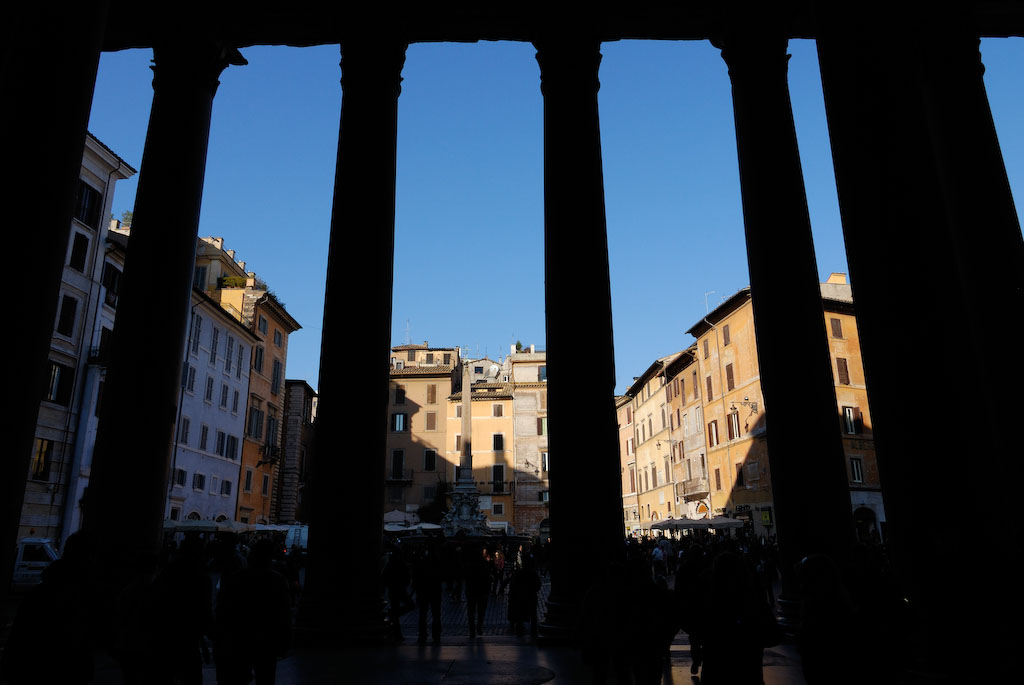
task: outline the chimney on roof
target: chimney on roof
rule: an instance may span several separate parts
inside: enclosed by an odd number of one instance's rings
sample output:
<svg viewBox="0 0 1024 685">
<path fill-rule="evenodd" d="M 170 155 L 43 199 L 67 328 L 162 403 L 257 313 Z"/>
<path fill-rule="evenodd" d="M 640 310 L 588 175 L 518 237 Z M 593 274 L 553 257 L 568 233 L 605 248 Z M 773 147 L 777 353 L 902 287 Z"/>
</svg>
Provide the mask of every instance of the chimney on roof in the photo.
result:
<svg viewBox="0 0 1024 685">
<path fill-rule="evenodd" d="M 533 344 L 531 344 L 529 348 L 529 350 L 531 354 L 535 353 L 535 345 Z"/>
<path fill-rule="evenodd" d="M 235 250 L 231 249 L 232 250 L 226 250 L 226 254 L 233 260 L 235 255 Z"/>
<path fill-rule="evenodd" d="M 428 341 L 426 340 L 424 340 L 424 344 L 423 342 L 424 347 L 429 347 Z"/>
<path fill-rule="evenodd" d="M 216 237 L 212 239 L 212 244 L 219 249 L 223 249 L 223 244 L 224 240 L 223 237 Z"/>
<path fill-rule="evenodd" d="M 244 271 L 246 263 L 244 261 L 241 261 L 237 262 L 238 266 Z"/>
<path fill-rule="evenodd" d="M 826 282 L 832 284 L 840 284 L 844 285 L 847 284 L 847 277 L 845 273 L 833 272 L 829 277 Z"/>
</svg>

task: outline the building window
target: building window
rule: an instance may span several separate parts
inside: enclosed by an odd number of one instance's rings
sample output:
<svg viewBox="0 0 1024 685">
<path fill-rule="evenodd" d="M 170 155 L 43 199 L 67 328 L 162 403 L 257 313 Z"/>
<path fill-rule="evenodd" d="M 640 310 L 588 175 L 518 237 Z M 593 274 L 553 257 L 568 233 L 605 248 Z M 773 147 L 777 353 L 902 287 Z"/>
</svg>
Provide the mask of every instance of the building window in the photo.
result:
<svg viewBox="0 0 1024 685">
<path fill-rule="evenodd" d="M 700 399 L 699 392 L 698 378 L 697 371 L 692 371 L 692 383 L 694 391 L 693 399 L 696 400 Z"/>
<path fill-rule="evenodd" d="M 230 459 L 237 460 L 238 456 L 238 440 L 237 436 L 231 435 L 227 435 L 226 439 L 225 456 Z"/>
<path fill-rule="evenodd" d="M 62 298 L 56 328 L 56 332 L 62 335 L 69 337 L 73 336 L 77 311 L 78 300 L 71 296 L 65 294 Z"/>
<path fill-rule="evenodd" d="M 836 318 L 830 318 L 832 338 L 843 339 L 842 324 L 840 319 Z"/>
<path fill-rule="evenodd" d="M 276 445 L 279 431 L 279 424 L 277 416 L 272 409 L 267 421 L 267 432 L 266 439 L 268 444 Z"/>
<path fill-rule="evenodd" d="M 262 481 L 261 491 L 261 495 L 266 496 L 269 494 L 270 488 L 270 474 L 263 474 Z"/>
<path fill-rule="evenodd" d="M 77 194 L 75 202 L 75 208 L 74 217 L 86 225 L 92 228 L 98 228 L 99 224 L 102 204 L 102 194 L 83 180 L 79 179 Z"/>
<path fill-rule="evenodd" d="M 844 432 L 850 435 L 860 434 L 863 429 L 862 417 L 859 408 L 855 407 L 843 406 Z"/>
<path fill-rule="evenodd" d="M 220 456 L 225 456 L 226 444 L 226 434 L 222 431 L 218 430 L 216 433 L 215 450 L 216 454 Z"/>
<path fill-rule="evenodd" d="M 260 440 L 263 434 L 263 428 L 264 412 L 257 407 L 251 407 L 249 414 L 249 426 L 248 435 L 253 438 Z"/>
<path fill-rule="evenodd" d="M 219 340 L 219 328 L 213 327 L 210 350 L 210 356 L 209 360 L 211 364 L 215 364 L 217 355 Z"/>
<path fill-rule="evenodd" d="M 483 374 L 483 367 L 481 366 L 475 366 L 473 370 L 474 374 L 480 375 Z"/>
<path fill-rule="evenodd" d="M 449 353 L 444 353 L 443 356 L 443 364 L 446 365 L 450 365 L 451 361 L 451 354 Z"/>
<path fill-rule="evenodd" d="M 193 476 L 193 480 L 192 485 L 194 490 L 201 491 L 205 490 L 205 475 L 200 473 L 194 473 Z"/>
<path fill-rule="evenodd" d="M 503 417 L 503 404 L 492 404 L 492 417 Z"/>
<path fill-rule="evenodd" d="M 214 475 L 215 476 L 211 476 L 211 481 L 210 494 L 213 495 L 217 494 L 219 491 L 220 482 L 218 476 Z"/>
<path fill-rule="evenodd" d="M 233 394 L 232 405 L 232 413 L 237 414 L 239 407 L 240 398 L 240 394 L 238 390 L 235 390 Z"/>
<path fill-rule="evenodd" d="M 174 485 L 180 487 L 184 487 L 187 482 L 187 473 L 184 469 L 176 468 L 174 478 Z"/>
<path fill-rule="evenodd" d="M 539 491 L 539 501 L 546 503 L 550 501 L 549 495 L 549 491 Z"/>
<path fill-rule="evenodd" d="M 190 419 L 186 416 L 182 416 L 181 419 L 180 434 L 179 439 L 181 444 L 188 445 L 190 429 Z"/>
<path fill-rule="evenodd" d="M 709 342 L 706 338 L 703 342 L 703 357 L 704 359 L 708 359 L 709 355 Z"/>
<path fill-rule="evenodd" d="M 203 423 L 201 426 L 200 432 L 199 449 L 205 451 L 207 448 L 208 443 L 209 427 Z"/>
<path fill-rule="evenodd" d="M 838 358 L 836 359 L 839 384 L 844 385 L 850 385 L 850 378 L 847 359 L 843 358 Z"/>
<path fill-rule="evenodd" d="M 36 438 L 35 443 L 35 447 L 31 463 L 31 478 L 34 480 L 49 481 L 50 472 L 53 453 L 53 441 L 42 438 Z"/>
<path fill-rule="evenodd" d="M 713 399 L 713 392 L 712 379 L 709 374 L 706 378 L 707 401 Z"/>
<path fill-rule="evenodd" d="M 504 503 L 492 503 L 492 515 L 504 516 Z"/>
<path fill-rule="evenodd" d="M 636 493 L 636 475 L 634 467 L 630 467 L 629 471 L 630 483 L 630 493 Z"/>
<path fill-rule="evenodd" d="M 275 358 L 273 361 L 271 385 L 271 393 L 275 395 L 280 392 L 282 377 L 282 366 L 281 361 Z"/>
<path fill-rule="evenodd" d="M 540 366 L 538 370 L 538 377 L 539 381 L 546 381 L 547 379 L 546 370 L 546 366 Z M 547 501 L 546 499 L 543 501 Z"/>
<path fill-rule="evenodd" d="M 437 404 L 437 384 L 429 384 L 427 387 L 427 404 Z"/>
<path fill-rule="evenodd" d="M 64 406 L 69 406 L 71 401 L 73 386 L 74 373 L 72 368 L 68 366 L 51 360 L 49 380 L 46 393 L 43 399 Z"/>
<path fill-rule="evenodd" d="M 121 270 L 107 261 L 104 265 L 102 275 L 102 286 L 105 288 L 104 303 L 112 308 L 117 308 L 120 279 L 122 274 Z"/>
<path fill-rule="evenodd" d="M 735 385 L 734 368 L 732 363 L 730 363 L 725 366 L 727 390 L 731 391 L 731 390 L 735 389 Z"/>
<path fill-rule="evenodd" d="M 220 408 L 226 409 L 228 405 L 228 401 L 230 390 L 228 384 L 222 384 L 222 389 L 220 397 Z"/>
<path fill-rule="evenodd" d="M 497 493 L 502 493 L 505 489 L 505 469 L 504 465 L 499 464 L 492 466 L 492 492 Z"/>
<path fill-rule="evenodd" d="M 728 437 L 730 440 L 735 439 L 740 437 L 740 430 L 739 415 L 737 411 L 734 411 L 728 414 Z"/>
<path fill-rule="evenodd" d="M 549 452 L 541 452 L 541 471 L 545 473 L 549 471 Z"/>
<path fill-rule="evenodd" d="M 434 363 L 434 354 L 432 353 L 426 353 L 425 358 L 425 363 L 429 365 L 433 365 Z"/>
<path fill-rule="evenodd" d="M 391 432 L 403 432 L 408 431 L 407 414 L 403 413 L 393 413 L 391 416 Z"/>
<path fill-rule="evenodd" d="M 221 482 L 220 491 L 221 495 L 230 496 L 232 491 L 232 481 L 226 480 Z"/>
<path fill-rule="evenodd" d="M 425 449 L 424 452 L 423 471 L 436 471 L 437 455 L 436 450 L 430 449 Z"/>
<path fill-rule="evenodd" d="M 245 472 L 244 481 L 244 491 L 248 493 L 252 493 L 252 484 L 254 472 L 252 468 L 247 468 Z"/>
<path fill-rule="evenodd" d="M 492 434 L 492 451 L 504 451 L 504 438 L 503 434 L 498 433 L 496 434 Z"/>
<path fill-rule="evenodd" d="M 213 399 L 214 387 L 214 381 L 212 377 L 208 376 L 206 380 L 206 385 L 204 398 L 207 403 L 212 403 Z"/>
<path fill-rule="evenodd" d="M 850 457 L 851 474 L 851 478 L 854 483 L 864 483 L 863 460 L 859 457 Z"/>
<path fill-rule="evenodd" d="M 433 431 L 437 429 L 437 412 L 426 412 L 426 430 Z"/>
<path fill-rule="evenodd" d="M 68 263 L 69 266 L 79 272 L 84 272 L 86 268 L 86 264 L 88 253 L 89 239 L 84 233 L 74 232 L 72 245 Z"/>
<path fill-rule="evenodd" d="M 408 350 L 407 353 L 407 361 L 411 362 L 415 362 L 416 360 L 416 355 L 415 350 Z"/>
<path fill-rule="evenodd" d="M 730 344 L 731 340 L 730 332 L 730 328 L 728 324 L 727 324 L 722 327 L 722 332 L 723 346 L 727 346 Z"/>
<path fill-rule="evenodd" d="M 462 405 L 460 404 L 455 406 L 455 417 L 457 418 L 461 418 L 462 416 Z"/>
<path fill-rule="evenodd" d="M 197 314 L 193 318 L 192 345 L 192 353 L 198 355 L 200 347 L 200 341 L 203 321 L 202 317 Z"/>
<path fill-rule="evenodd" d="M 632 425 L 633 419 L 632 407 L 627 405 L 626 410 L 626 426 Z"/>
<path fill-rule="evenodd" d="M 208 266 L 204 265 L 196 266 L 194 270 L 193 288 L 200 290 L 205 290 L 207 282 Z"/>
<path fill-rule="evenodd" d="M 236 367 L 235 371 L 236 379 L 241 379 L 243 359 L 244 355 L 244 347 L 240 342 L 238 346 Z"/>
<path fill-rule="evenodd" d="M 186 389 L 189 393 L 193 393 L 195 384 L 196 370 L 192 365 L 189 365 L 187 370 L 186 383 Z"/>
<path fill-rule="evenodd" d="M 735 464 L 736 475 L 736 479 L 735 483 L 736 487 L 745 487 L 744 473 L 742 464 Z"/>
<path fill-rule="evenodd" d="M 226 373 L 230 373 L 234 352 L 234 339 L 230 334 L 227 338 L 225 358 L 225 367 L 224 369 Z"/>
<path fill-rule="evenodd" d="M 717 424 L 717 420 L 712 420 L 707 424 L 708 432 L 708 443 L 709 447 L 714 447 L 719 444 L 719 440 Z"/>
<path fill-rule="evenodd" d="M 456 434 L 454 442 L 454 451 L 459 452 L 461 451 L 461 435 Z"/>
<path fill-rule="evenodd" d="M 258 373 L 262 373 L 264 362 L 264 351 L 261 346 L 257 346 L 254 348 L 253 363 L 253 367 Z"/>
<path fill-rule="evenodd" d="M 716 491 L 722 491 L 722 486 L 720 469 L 717 468 L 714 470 L 715 484 Z"/>
<path fill-rule="evenodd" d="M 268 331 L 268 321 L 263 315 L 259 315 L 258 320 L 258 329 L 262 334 L 266 335 Z"/>
<path fill-rule="evenodd" d="M 405 389 L 400 386 L 395 386 L 395 399 L 394 403 L 397 405 L 405 404 Z"/>
<path fill-rule="evenodd" d="M 537 417 L 537 434 L 540 436 L 546 436 L 548 433 L 548 421 L 547 417 Z"/>
<path fill-rule="evenodd" d="M 279 329 L 275 329 L 273 339 L 275 346 L 281 347 L 283 342 L 283 337 L 282 333 Z"/>
</svg>

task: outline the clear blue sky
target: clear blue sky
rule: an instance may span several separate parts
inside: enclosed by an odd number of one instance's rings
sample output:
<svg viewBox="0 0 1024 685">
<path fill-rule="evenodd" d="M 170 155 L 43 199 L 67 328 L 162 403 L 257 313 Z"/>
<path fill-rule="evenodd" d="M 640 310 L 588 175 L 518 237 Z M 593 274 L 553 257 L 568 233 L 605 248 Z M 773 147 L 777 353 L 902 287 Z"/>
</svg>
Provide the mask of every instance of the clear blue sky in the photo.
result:
<svg viewBox="0 0 1024 685">
<path fill-rule="evenodd" d="M 399 113 L 395 272 L 392 344 L 429 341 L 432 346 L 462 346 L 497 359 L 517 340 L 544 348 L 543 256 L 542 109 L 538 68 L 530 44 L 417 44 L 408 49 Z M 729 80 L 719 53 L 706 42 L 628 41 L 603 45 L 600 100 L 616 355 L 617 392 L 621 392 L 656 358 L 686 347 L 692 341 L 684 332 L 717 303 L 748 283 Z M 304 328 L 291 336 L 286 375 L 317 386 L 326 259 L 341 96 L 338 46 L 305 48 L 265 47 L 243 49 L 250 65 L 226 69 L 215 102 L 199 235 L 217 236 L 268 283 Z M 811 40 L 790 43 L 790 84 L 820 275 L 847 270 L 816 55 Z M 151 99 L 150 50 L 103 54 L 89 130 L 134 167 L 140 168 Z M 1015 199 L 1024 203 L 1024 97 L 1019 76 L 1024 68 L 1024 39 L 983 40 L 986 84 Z M 113 210 L 115 217 L 133 207 L 138 177 L 118 183 Z M 588 330 L 578 331 L 580 358 L 585 362 Z M 353 338 L 362 332 L 353 321 Z"/>
</svg>

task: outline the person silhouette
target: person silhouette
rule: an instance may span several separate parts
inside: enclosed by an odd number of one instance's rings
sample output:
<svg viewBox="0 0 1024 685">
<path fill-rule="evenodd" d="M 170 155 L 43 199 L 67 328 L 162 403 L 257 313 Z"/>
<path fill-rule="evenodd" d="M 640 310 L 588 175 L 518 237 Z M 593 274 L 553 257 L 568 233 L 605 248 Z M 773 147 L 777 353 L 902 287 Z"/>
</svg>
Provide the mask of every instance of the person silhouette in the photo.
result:
<svg viewBox="0 0 1024 685">
<path fill-rule="evenodd" d="M 29 592 L 20 606 L 6 643 L 0 663 L 0 677 L 16 685 L 24 683 L 58 683 L 74 685 L 91 681 L 94 674 L 94 650 L 98 615 L 103 609 L 95 604 L 96 591 L 95 572 L 96 548 L 91 534 L 80 531 L 69 536 L 65 543 L 63 556 L 48 566 L 42 574 L 42 581 Z M 59 658 L 55 658 L 54 645 L 59 646 Z"/>
<path fill-rule="evenodd" d="M 216 620 L 218 640 L 222 647 L 218 652 L 226 662 L 218 671 L 224 679 L 220 685 L 244 685 L 254 678 L 257 685 L 273 685 L 276 679 L 276 660 L 287 655 L 291 634 L 291 602 L 287 579 L 272 567 L 277 546 L 271 539 L 257 541 L 250 552 L 246 568 L 223 580 L 218 594 Z"/>
<path fill-rule="evenodd" d="M 160 657 L 157 661 L 163 676 L 184 685 L 200 685 L 202 681 L 202 670 L 205 651 L 205 636 L 210 634 L 212 626 L 212 582 L 205 566 L 204 542 L 196 536 L 188 536 L 180 544 L 176 554 L 154 581 L 154 592 L 159 615 L 166 617 L 159 628 Z"/>
<path fill-rule="evenodd" d="M 469 624 L 469 638 L 475 638 L 478 633 L 482 633 L 491 582 L 492 566 L 486 547 L 481 546 L 475 553 L 472 549 L 467 551 L 467 565 L 464 575 L 466 582 L 467 615 Z"/>
<path fill-rule="evenodd" d="M 441 612 L 442 576 L 443 572 L 438 546 L 432 541 L 421 553 L 414 566 L 413 573 L 413 585 L 419 612 L 418 621 L 418 641 L 421 645 L 426 642 L 427 630 L 427 615 L 428 609 L 431 615 L 432 638 L 435 643 L 440 642 L 441 632 Z"/>
</svg>

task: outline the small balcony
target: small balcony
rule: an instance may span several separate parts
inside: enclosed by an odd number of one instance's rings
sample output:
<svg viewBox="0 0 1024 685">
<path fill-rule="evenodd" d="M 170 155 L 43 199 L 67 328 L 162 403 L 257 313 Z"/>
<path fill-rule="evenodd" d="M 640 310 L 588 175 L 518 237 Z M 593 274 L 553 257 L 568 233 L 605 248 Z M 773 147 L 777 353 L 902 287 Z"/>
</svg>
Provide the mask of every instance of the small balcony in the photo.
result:
<svg viewBox="0 0 1024 685">
<path fill-rule="evenodd" d="M 411 485 L 413 478 L 413 473 L 412 469 L 388 469 L 386 473 L 386 483 L 390 485 Z"/>
<path fill-rule="evenodd" d="M 708 495 L 710 491 L 709 480 L 703 477 L 699 477 L 685 480 L 681 484 L 681 494 L 686 497 L 700 497 Z"/>
</svg>

